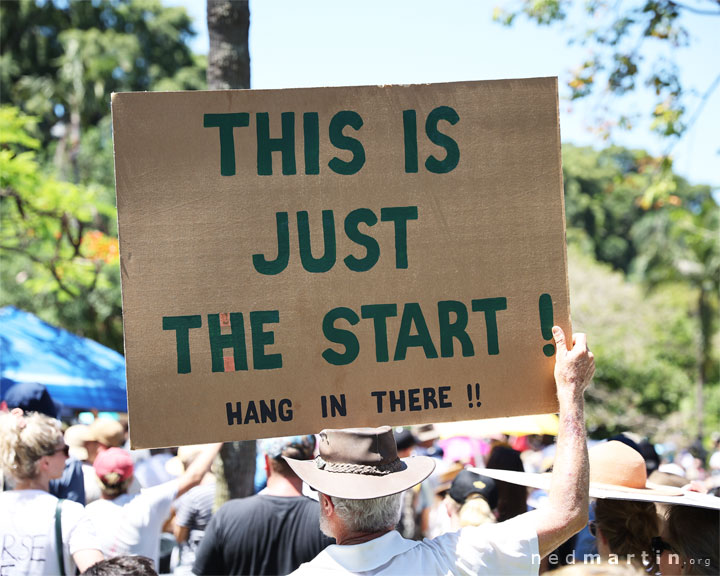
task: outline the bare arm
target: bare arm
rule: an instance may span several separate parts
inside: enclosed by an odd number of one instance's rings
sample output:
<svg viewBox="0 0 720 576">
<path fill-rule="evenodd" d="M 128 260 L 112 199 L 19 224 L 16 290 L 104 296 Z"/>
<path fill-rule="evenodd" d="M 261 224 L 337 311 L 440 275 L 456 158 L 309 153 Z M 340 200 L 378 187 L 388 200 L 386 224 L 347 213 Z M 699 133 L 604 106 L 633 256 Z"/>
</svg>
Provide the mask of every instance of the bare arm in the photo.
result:
<svg viewBox="0 0 720 576">
<path fill-rule="evenodd" d="M 204 476 L 210 469 L 212 464 L 223 443 L 214 443 L 205 446 L 179 478 L 179 483 L 176 497 L 180 496 L 199 484 Z"/>
<path fill-rule="evenodd" d="M 86 571 L 91 566 L 105 559 L 101 551 L 96 549 L 83 549 L 75 552 L 72 556 L 76 566 L 81 573 Z"/>
<path fill-rule="evenodd" d="M 179 543 L 183 543 L 187 541 L 189 536 L 189 529 L 187 526 L 183 526 L 175 524 L 173 528 L 173 533 L 177 542 Z"/>
<path fill-rule="evenodd" d="M 559 327 L 553 327 L 553 333 L 556 345 L 556 355 L 555 376 L 559 406 L 559 428 L 548 505 L 535 512 L 540 557 L 544 557 L 584 527 L 588 519 L 589 469 L 585 427 L 583 394 L 595 371 L 594 358 L 588 347 L 585 334 L 574 335 L 572 349 L 568 350 L 564 333 Z"/>
</svg>

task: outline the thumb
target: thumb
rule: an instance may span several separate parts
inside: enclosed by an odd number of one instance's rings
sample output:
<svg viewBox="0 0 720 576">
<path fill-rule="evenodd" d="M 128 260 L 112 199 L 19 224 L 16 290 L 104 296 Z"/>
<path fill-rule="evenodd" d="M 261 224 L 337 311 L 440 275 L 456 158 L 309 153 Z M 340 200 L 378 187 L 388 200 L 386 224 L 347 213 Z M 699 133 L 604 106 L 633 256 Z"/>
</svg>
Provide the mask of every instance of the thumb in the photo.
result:
<svg viewBox="0 0 720 576">
<path fill-rule="evenodd" d="M 568 350 L 565 337 L 564 331 L 558 326 L 553 326 L 552 331 L 556 346 L 556 354 L 566 354 Z"/>
</svg>

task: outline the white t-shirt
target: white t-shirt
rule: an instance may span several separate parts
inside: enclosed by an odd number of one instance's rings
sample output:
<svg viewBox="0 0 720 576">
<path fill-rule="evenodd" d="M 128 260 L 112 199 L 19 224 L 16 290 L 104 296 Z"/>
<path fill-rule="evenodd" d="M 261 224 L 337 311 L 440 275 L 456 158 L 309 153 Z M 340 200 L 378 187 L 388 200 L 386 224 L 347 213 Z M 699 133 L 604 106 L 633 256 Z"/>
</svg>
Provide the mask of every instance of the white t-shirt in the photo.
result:
<svg viewBox="0 0 720 576">
<path fill-rule="evenodd" d="M 320 573 L 378 575 L 434 575 L 517 574 L 538 575 L 540 561 L 538 539 L 533 519 L 524 514 L 504 522 L 464 528 L 457 532 L 448 533 L 435 538 L 416 541 L 405 539 L 395 530 L 377 538 L 358 545 L 330 545 L 310 562 L 301 565 L 293 574 L 310 576 Z"/>
<path fill-rule="evenodd" d="M 56 575 L 60 573 L 57 556 L 55 525 L 56 497 L 42 490 L 15 490 L 0 493 L 0 576 L 29 575 Z M 80 550 L 101 549 L 93 526 L 88 517 L 82 504 L 65 499 L 62 504 L 61 520 L 65 573 L 69 575 L 76 574 L 72 555 Z"/>
<path fill-rule="evenodd" d="M 170 512 L 171 505 L 177 494 L 178 480 L 169 482 L 145 489 L 136 495 L 124 494 L 112 500 L 98 500 L 87 505 L 86 510 L 95 527 L 103 554 L 107 557 L 122 555 L 142 555 L 152 559 L 158 569 L 160 538 L 162 527 Z"/>
</svg>

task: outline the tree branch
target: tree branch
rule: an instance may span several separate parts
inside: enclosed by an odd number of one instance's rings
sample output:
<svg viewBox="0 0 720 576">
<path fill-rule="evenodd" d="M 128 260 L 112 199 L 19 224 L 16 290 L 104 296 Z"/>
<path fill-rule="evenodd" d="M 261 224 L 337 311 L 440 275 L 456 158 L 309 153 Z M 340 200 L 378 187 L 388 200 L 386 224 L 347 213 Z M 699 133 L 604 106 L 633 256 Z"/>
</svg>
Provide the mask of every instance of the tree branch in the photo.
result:
<svg viewBox="0 0 720 576">
<path fill-rule="evenodd" d="M 59 276 L 56 268 L 53 262 L 46 262 L 22 249 L 17 247 L 4 245 L 0 245 L 0 250 L 4 250 L 18 253 L 23 255 L 32 261 L 48 269 L 56 281 L 60 290 L 61 290 L 73 298 L 77 298 L 81 295 L 75 292 L 65 285 Z"/>
<path fill-rule="evenodd" d="M 720 11 L 706 10 L 701 9 L 690 6 L 676 2 L 672 1 L 671 0 L 670 4 L 678 8 L 695 14 L 713 16 L 720 16 Z"/>
<path fill-rule="evenodd" d="M 684 132 L 687 133 L 697 121 L 703 110 L 707 102 L 720 84 L 720 75 L 719 73 L 705 92 L 701 97 L 700 102 L 693 115 L 685 127 Z M 669 147 L 668 147 L 663 155 L 668 157 L 679 141 L 679 139 L 676 139 L 670 143 Z"/>
</svg>

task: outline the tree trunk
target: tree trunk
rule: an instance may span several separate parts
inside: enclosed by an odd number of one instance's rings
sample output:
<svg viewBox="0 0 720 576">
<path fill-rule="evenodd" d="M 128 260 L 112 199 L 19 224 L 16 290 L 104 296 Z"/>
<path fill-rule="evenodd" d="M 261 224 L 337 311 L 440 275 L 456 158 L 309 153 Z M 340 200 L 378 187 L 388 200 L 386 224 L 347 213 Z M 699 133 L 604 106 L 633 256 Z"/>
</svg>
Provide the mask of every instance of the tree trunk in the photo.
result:
<svg viewBox="0 0 720 576">
<path fill-rule="evenodd" d="M 698 307 L 698 312 L 701 330 L 700 331 L 699 362 L 698 379 L 696 385 L 696 401 L 697 435 L 698 439 L 702 440 L 704 429 L 703 423 L 704 419 L 704 389 L 711 368 L 712 360 L 712 333 L 713 311 L 708 301 L 708 296 L 704 287 L 702 285 L 699 290 Z"/>
<path fill-rule="evenodd" d="M 249 24 L 250 18 L 248 0 L 207 0 L 207 18 L 210 44 L 209 49 L 207 73 L 207 81 L 209 89 L 234 89 L 250 87 L 250 59 L 248 45 Z"/>
<path fill-rule="evenodd" d="M 250 62 L 248 45 L 249 29 L 249 7 L 248 0 L 207 0 L 207 20 L 210 44 L 208 57 L 207 80 L 209 89 L 234 89 L 250 87 Z M 215 508 L 231 498 L 239 498 L 252 495 L 254 491 L 255 459 L 256 454 L 255 441 L 228 442 L 222 447 L 219 460 L 215 464 L 217 483 Z"/>
</svg>

